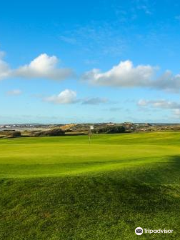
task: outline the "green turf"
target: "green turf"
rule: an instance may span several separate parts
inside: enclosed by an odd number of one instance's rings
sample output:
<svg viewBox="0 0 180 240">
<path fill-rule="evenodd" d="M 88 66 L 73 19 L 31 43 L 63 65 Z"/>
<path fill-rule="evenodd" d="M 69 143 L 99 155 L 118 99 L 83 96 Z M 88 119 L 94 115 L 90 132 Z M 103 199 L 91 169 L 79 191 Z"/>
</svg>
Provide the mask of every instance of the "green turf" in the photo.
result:
<svg viewBox="0 0 180 240">
<path fill-rule="evenodd" d="M 0 139 L 0 239 L 5 240 L 35 239 L 40 240 L 95 240 L 154 239 L 180 239 L 180 136 L 178 132 L 161 132 L 157 133 L 145 133 L 102 135 L 94 135 L 90 145 L 86 136 L 30 138 L 8 139 Z M 136 237 L 134 230 L 138 226 L 151 229 L 174 229 L 173 234 L 144 234 Z"/>
</svg>

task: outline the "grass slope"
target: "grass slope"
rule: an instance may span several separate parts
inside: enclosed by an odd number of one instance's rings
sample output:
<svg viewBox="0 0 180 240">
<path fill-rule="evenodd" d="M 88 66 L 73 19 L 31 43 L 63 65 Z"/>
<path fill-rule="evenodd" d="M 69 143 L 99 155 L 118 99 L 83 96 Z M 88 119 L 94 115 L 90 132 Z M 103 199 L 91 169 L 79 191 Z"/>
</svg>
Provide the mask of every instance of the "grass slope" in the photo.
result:
<svg viewBox="0 0 180 240">
<path fill-rule="evenodd" d="M 90 145 L 86 136 L 4 139 L 0 139 L 0 239 L 7 240 L 35 239 L 40 240 L 86 240 L 105 240 L 144 239 L 180 239 L 180 219 L 179 214 L 180 208 L 180 133 L 152 133 L 109 135 L 95 135 Z M 140 236 L 135 236 L 134 229 L 139 226 L 149 229 L 174 229 L 173 234 L 144 234 Z"/>
</svg>

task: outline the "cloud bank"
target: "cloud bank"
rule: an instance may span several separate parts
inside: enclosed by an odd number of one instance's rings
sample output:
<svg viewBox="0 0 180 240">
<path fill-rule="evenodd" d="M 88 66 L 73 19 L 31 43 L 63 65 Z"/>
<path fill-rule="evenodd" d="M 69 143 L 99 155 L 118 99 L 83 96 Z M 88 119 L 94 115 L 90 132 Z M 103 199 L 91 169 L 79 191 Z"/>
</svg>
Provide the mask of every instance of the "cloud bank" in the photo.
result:
<svg viewBox="0 0 180 240">
<path fill-rule="evenodd" d="M 105 86 L 123 88 L 145 88 L 158 90 L 162 90 L 174 92 L 179 92 L 180 88 L 180 74 L 174 75 L 171 71 L 167 70 L 161 76 L 157 76 L 158 68 L 150 65 L 142 65 L 134 66 L 130 60 L 125 61 L 121 61 L 118 65 L 112 67 L 110 70 L 103 72 L 99 69 L 93 69 L 89 71 L 84 73 L 82 76 L 83 81 L 94 85 L 95 86 Z M 3 60 L 4 54 L 3 52 L 0 52 L 0 80 L 7 78 L 11 78 L 16 77 L 26 79 L 44 79 L 55 80 L 60 81 L 74 76 L 73 69 L 69 68 L 58 67 L 59 59 L 55 56 L 50 56 L 45 53 L 40 55 L 33 60 L 28 64 L 21 66 L 16 69 L 11 69 L 8 64 L 8 63 Z"/>
<path fill-rule="evenodd" d="M 171 101 L 163 100 L 146 100 L 142 99 L 138 101 L 138 106 L 145 107 L 149 106 L 150 107 L 165 109 L 180 109 L 180 103 L 175 102 Z"/>
<path fill-rule="evenodd" d="M 144 108 L 150 107 L 151 108 L 157 108 L 163 110 L 171 110 L 173 113 L 175 117 L 180 117 L 180 103 L 178 102 L 163 100 L 146 100 L 142 99 L 138 101 L 137 105 Z"/>
</svg>

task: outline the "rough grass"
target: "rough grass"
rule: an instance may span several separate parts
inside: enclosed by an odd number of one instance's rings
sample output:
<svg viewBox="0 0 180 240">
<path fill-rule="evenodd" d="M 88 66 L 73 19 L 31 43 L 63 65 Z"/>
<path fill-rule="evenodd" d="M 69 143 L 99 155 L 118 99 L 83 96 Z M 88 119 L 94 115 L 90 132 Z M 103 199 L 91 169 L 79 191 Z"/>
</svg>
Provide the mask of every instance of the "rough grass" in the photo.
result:
<svg viewBox="0 0 180 240">
<path fill-rule="evenodd" d="M 30 138 L 10 139 L 0 139 L 0 239 L 5 240 L 35 239 L 40 240 L 96 240 L 153 239 L 180 239 L 180 161 L 180 133 L 152 133 L 109 135 L 94 135 L 90 145 L 86 136 Z M 149 229 L 174 229 L 173 234 L 144 234 L 136 237 L 134 230 L 138 226 Z"/>
</svg>

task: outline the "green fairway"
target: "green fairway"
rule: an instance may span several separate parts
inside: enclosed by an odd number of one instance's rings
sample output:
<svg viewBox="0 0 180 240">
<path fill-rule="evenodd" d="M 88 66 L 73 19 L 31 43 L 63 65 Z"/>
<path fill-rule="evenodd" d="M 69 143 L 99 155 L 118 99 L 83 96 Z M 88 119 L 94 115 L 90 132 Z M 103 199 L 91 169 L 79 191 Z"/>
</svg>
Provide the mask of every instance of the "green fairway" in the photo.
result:
<svg viewBox="0 0 180 240">
<path fill-rule="evenodd" d="M 158 133 L 142 133 L 103 135 L 94 135 L 90 144 L 87 136 L 74 136 L 25 138 L 9 139 L 0 139 L 0 239 L 5 240 L 37 240 L 88 240 L 149 239 L 180 239 L 180 132 L 160 132 Z M 135 228 L 140 227 L 148 229 L 173 229 L 173 234 L 144 234 L 138 237 L 135 233 Z"/>
</svg>

